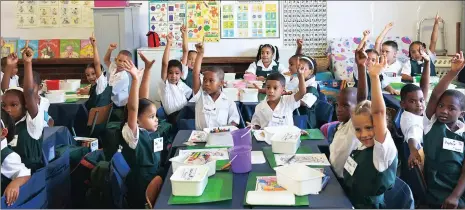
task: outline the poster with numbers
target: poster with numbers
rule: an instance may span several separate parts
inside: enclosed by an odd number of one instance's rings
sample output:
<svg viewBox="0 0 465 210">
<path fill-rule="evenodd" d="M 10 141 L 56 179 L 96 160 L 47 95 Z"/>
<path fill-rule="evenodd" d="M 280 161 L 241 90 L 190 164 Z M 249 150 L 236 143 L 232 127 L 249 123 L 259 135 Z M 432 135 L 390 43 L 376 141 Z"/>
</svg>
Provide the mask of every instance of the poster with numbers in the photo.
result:
<svg viewBox="0 0 465 210">
<path fill-rule="evenodd" d="M 187 1 L 186 22 L 187 27 L 188 39 L 191 42 L 200 42 L 203 40 L 206 42 L 219 42 L 220 36 L 220 5 L 219 1 L 210 0 L 208 1 Z"/>
<path fill-rule="evenodd" d="M 221 38 L 279 38 L 280 34 L 279 27 L 279 1 L 222 1 L 221 6 L 222 11 L 221 20 Z"/>
<path fill-rule="evenodd" d="M 186 15 L 186 3 L 179 1 L 150 1 L 149 4 L 149 30 L 157 33 L 160 37 L 160 42 L 162 46 L 166 46 L 166 37 L 168 33 L 172 33 L 174 37 L 173 47 L 182 47 L 182 37 L 180 31 L 181 26 L 184 24 Z"/>
<path fill-rule="evenodd" d="M 296 42 L 297 38 L 304 38 L 304 44 L 303 49 L 305 54 L 315 56 L 320 56 L 325 55 L 325 53 L 327 42 L 327 10 L 326 1 L 283 1 L 283 41 L 284 47 L 296 48 L 297 46 Z"/>
</svg>

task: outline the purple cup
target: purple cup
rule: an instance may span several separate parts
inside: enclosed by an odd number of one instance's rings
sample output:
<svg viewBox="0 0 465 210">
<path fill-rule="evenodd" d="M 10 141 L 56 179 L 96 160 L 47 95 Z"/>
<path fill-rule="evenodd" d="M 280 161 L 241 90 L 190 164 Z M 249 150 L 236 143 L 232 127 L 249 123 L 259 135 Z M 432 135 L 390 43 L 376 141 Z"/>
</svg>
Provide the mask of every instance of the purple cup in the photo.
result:
<svg viewBox="0 0 465 210">
<path fill-rule="evenodd" d="M 229 154 L 230 161 L 231 160 L 233 160 L 231 164 L 231 169 L 233 173 L 246 173 L 252 170 L 251 155 L 252 147 L 250 146 L 238 146 L 230 149 Z M 234 160 L 232 159 L 235 158 Z"/>
<path fill-rule="evenodd" d="M 252 143 L 252 141 L 251 132 L 249 128 L 242 128 L 244 129 L 239 129 L 231 132 L 231 133 L 233 139 L 233 143 L 235 147 L 238 146 L 247 146 L 251 147 Z"/>
</svg>

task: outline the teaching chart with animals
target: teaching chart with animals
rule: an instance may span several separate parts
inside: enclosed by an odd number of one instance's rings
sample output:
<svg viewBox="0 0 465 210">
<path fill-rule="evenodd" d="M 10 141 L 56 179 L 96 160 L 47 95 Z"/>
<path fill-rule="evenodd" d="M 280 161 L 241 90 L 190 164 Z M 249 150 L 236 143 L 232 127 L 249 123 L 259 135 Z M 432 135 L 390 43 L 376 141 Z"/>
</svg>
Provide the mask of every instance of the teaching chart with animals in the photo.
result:
<svg viewBox="0 0 465 210">
<path fill-rule="evenodd" d="M 222 1 L 221 5 L 222 9 L 221 20 L 221 38 L 279 38 L 280 34 L 279 27 L 280 22 L 279 19 L 279 1 Z"/>
<path fill-rule="evenodd" d="M 317 0 L 319 1 L 283 1 L 283 41 L 284 47 L 296 48 L 296 39 L 300 38 L 304 39 L 304 44 L 303 49 L 305 53 L 314 56 L 320 56 L 325 54 L 327 42 L 327 6 L 326 1 Z"/>
<path fill-rule="evenodd" d="M 157 33 L 160 37 L 160 42 L 161 46 L 166 46 L 166 37 L 168 33 L 172 33 L 174 38 L 173 47 L 182 47 L 182 37 L 180 31 L 181 26 L 184 24 L 186 15 L 186 3 L 179 1 L 150 1 L 149 4 L 149 30 Z"/>
<path fill-rule="evenodd" d="M 219 42 L 220 36 L 220 5 L 219 1 L 208 0 L 210 1 L 187 1 L 186 23 L 188 36 L 188 40 L 191 42 L 199 42 L 203 41 L 208 42 Z"/>
<path fill-rule="evenodd" d="M 26 1 L 22 0 L 17 2 L 16 10 L 17 22 L 17 28 L 38 28 L 61 27 L 94 27 L 93 18 L 93 12 L 92 8 L 94 5 L 93 1 L 62 0 L 58 1 L 48 1 L 44 0 L 34 1 Z"/>
</svg>

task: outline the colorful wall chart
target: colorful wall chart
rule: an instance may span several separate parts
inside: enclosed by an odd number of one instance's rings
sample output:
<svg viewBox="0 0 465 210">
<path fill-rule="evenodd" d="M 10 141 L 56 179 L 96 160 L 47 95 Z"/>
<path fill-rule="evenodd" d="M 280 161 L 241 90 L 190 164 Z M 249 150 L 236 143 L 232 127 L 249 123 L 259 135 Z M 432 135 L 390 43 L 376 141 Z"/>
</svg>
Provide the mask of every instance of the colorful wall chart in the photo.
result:
<svg viewBox="0 0 465 210">
<path fill-rule="evenodd" d="M 222 9 L 221 20 L 222 27 L 221 28 L 221 38 L 279 38 L 279 1 L 249 1 L 245 3 L 242 1 L 222 1 L 221 4 Z"/>
<path fill-rule="evenodd" d="M 22 0 L 17 2 L 16 12 L 17 20 L 17 28 L 56 27 L 93 27 L 93 12 L 92 8 L 94 5 L 93 1 L 62 0 L 58 1 L 48 1 L 44 0 L 36 1 L 26 1 Z"/>
<path fill-rule="evenodd" d="M 187 1 L 187 17 L 186 21 L 188 34 L 188 40 L 191 42 L 200 42 L 203 40 L 206 42 L 219 42 L 220 36 L 220 16 L 219 1 L 210 0 L 208 1 Z"/>
<path fill-rule="evenodd" d="M 283 37 L 284 47 L 289 47 L 296 48 L 296 38 L 304 38 L 304 44 L 303 49 L 306 55 L 319 56 L 324 55 L 327 47 L 327 9 L 326 1 L 283 1 L 283 26 L 284 24 Z"/>
<path fill-rule="evenodd" d="M 166 46 L 166 36 L 168 33 L 172 33 L 175 40 L 172 46 L 182 48 L 182 37 L 180 31 L 180 27 L 184 24 L 186 15 L 186 3 L 178 1 L 150 1 L 149 4 L 149 30 L 157 33 L 160 37 L 160 41 L 162 46 Z"/>
</svg>

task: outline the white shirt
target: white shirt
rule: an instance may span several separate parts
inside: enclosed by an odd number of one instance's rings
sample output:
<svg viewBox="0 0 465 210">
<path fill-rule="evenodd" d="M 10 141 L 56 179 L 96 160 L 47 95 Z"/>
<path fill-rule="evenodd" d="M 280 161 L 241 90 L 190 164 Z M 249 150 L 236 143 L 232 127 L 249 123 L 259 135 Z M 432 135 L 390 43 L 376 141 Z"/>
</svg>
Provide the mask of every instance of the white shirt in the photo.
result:
<svg viewBox="0 0 465 210">
<path fill-rule="evenodd" d="M 128 145 L 131 149 L 135 149 L 137 146 L 139 138 L 139 126 L 137 126 L 136 133 L 135 135 L 128 125 L 127 121 L 121 130 L 123 138 Z"/>
<path fill-rule="evenodd" d="M 388 76 L 384 73 L 386 72 L 382 72 L 381 75 L 383 76 L 383 80 L 381 82 L 381 88 L 383 89 L 385 88 L 390 84 L 388 80 Z M 354 71 L 354 77 L 357 81 L 358 79 L 358 67 L 356 63 L 355 63 L 353 67 Z M 368 76 L 367 74 L 367 78 L 368 80 Z M 369 86 L 368 88 L 370 88 Z"/>
<path fill-rule="evenodd" d="M 165 112 L 169 115 L 175 112 L 180 110 L 188 103 L 187 99 L 192 95 L 192 89 L 183 82 L 179 80 L 177 84 L 171 84 L 168 80 L 164 81 L 166 82 L 160 81 L 158 87 L 158 93 L 160 97 Z"/>
<path fill-rule="evenodd" d="M 117 65 L 116 64 L 112 62 L 109 68 L 109 86 L 112 86 L 112 94 L 111 99 L 114 103 L 115 105 L 120 107 L 126 105 L 128 100 L 130 87 L 131 86 L 132 78 L 128 72 L 124 71 L 117 72 L 116 69 L 117 69 Z"/>
<path fill-rule="evenodd" d="M 257 62 L 254 62 L 249 65 L 249 68 L 244 72 L 250 72 L 248 73 L 256 74 L 256 72 L 257 66 L 258 66 L 262 67 L 262 71 L 272 71 L 273 66 L 274 66 L 278 65 L 278 71 L 282 74 L 288 71 L 288 68 L 284 67 L 284 65 L 280 64 L 279 65 L 274 61 L 274 59 L 268 67 L 265 67 L 261 59 Z"/>
<path fill-rule="evenodd" d="M 188 70 L 189 72 L 188 67 L 189 66 L 182 64 L 182 72 L 181 79 L 186 80 L 186 79 L 188 75 Z"/>
<path fill-rule="evenodd" d="M 37 105 L 38 107 L 38 112 L 35 118 L 33 119 L 27 111 L 26 115 L 22 119 L 15 123 L 15 125 L 25 120 L 26 122 L 26 126 L 28 134 L 34 139 L 37 140 L 42 136 L 44 127 L 44 112 L 40 110 L 39 105 Z M 17 145 L 18 140 L 16 135 L 15 138 L 9 143 L 7 143 L 13 147 Z"/>
<path fill-rule="evenodd" d="M 266 127 L 275 126 L 294 125 L 293 118 L 293 111 L 299 107 L 300 107 L 300 101 L 296 101 L 294 95 L 288 95 L 282 96 L 279 102 L 273 111 L 266 100 L 261 101 L 255 108 L 255 112 L 252 118 L 252 125 L 258 125 L 262 128 Z"/>
<path fill-rule="evenodd" d="M 17 153 L 13 152 L 7 156 L 1 164 L 1 174 L 10 179 L 13 180 L 20 177 L 29 176 L 31 175 L 31 170 L 26 167 L 21 161 L 21 158 Z M 7 147 L 7 140 L 2 138 L 1 143 L 1 150 L 2 150 Z"/>
<path fill-rule="evenodd" d="M 21 86 L 19 84 L 19 77 L 16 75 L 15 75 L 11 77 L 10 80 L 9 84 L 9 88 L 17 87 Z M 0 71 L 1 76 L 0 81 L 4 79 L 3 78 L 4 73 Z"/>
<path fill-rule="evenodd" d="M 234 101 L 228 99 L 226 95 L 222 92 L 216 101 L 213 101 L 210 95 L 199 89 L 199 92 L 195 95 L 191 101 L 196 102 L 195 109 L 195 122 L 197 130 L 203 130 L 204 128 L 219 127 L 224 126 L 231 125 L 232 122 L 239 124 L 239 114 L 236 105 Z"/>
<path fill-rule="evenodd" d="M 96 81 L 96 95 L 99 95 L 104 92 L 104 91 L 108 85 L 108 83 L 107 79 L 103 73 L 98 78 Z"/>
<path fill-rule="evenodd" d="M 407 111 L 404 111 L 401 116 L 400 122 L 400 126 L 402 133 L 403 133 L 405 142 L 408 144 L 409 139 L 412 139 L 415 143 L 417 149 L 420 149 L 423 142 L 423 116 L 421 116 L 411 113 Z"/>
<path fill-rule="evenodd" d="M 409 59 L 408 61 L 403 64 L 402 67 L 401 74 L 405 74 L 411 76 L 411 63 Z M 435 62 L 436 58 L 436 55 L 429 50 L 427 50 L 430 58 L 430 65 Z M 423 72 L 423 66 L 421 66 L 421 71 L 419 72 Z M 423 64 L 423 61 L 419 61 L 419 64 Z M 430 71 L 432 70 L 431 68 Z"/>
<path fill-rule="evenodd" d="M 389 65 L 388 66 L 384 71 L 384 73 L 394 73 L 398 76 L 400 76 L 400 74 L 402 67 L 402 63 L 400 61 L 396 60 L 393 64 Z"/>
<path fill-rule="evenodd" d="M 435 113 L 429 120 L 426 115 L 426 113 L 423 117 L 424 133 L 424 135 L 428 134 L 434 124 L 437 120 L 437 118 L 435 115 Z M 459 128 L 458 130 L 454 132 L 454 133 L 458 135 L 462 135 L 465 131 L 465 124 L 459 120 L 457 121 L 457 125 Z M 448 130 L 451 131 L 447 124 L 445 125 Z"/>
<path fill-rule="evenodd" d="M 352 151 L 356 149 L 361 143 L 360 142 L 355 135 L 355 131 L 351 120 L 347 121 L 349 122 L 339 124 L 337 130 L 334 135 L 332 143 L 330 145 L 330 161 L 336 175 L 341 178 L 343 177 L 344 165 Z"/>
<path fill-rule="evenodd" d="M 395 158 L 397 155 L 397 149 L 395 145 L 394 141 L 389 131 L 387 131 L 384 143 L 381 144 L 381 143 L 375 140 L 374 139 L 373 158 L 373 163 L 376 169 L 380 172 L 384 172 L 393 163 Z M 359 144 L 358 148 L 355 150 L 363 150 L 367 148 L 363 144 Z"/>
<path fill-rule="evenodd" d="M 295 93 L 298 91 L 299 87 L 299 78 L 297 77 L 292 76 L 290 80 L 286 85 L 286 90 L 289 90 Z M 316 81 L 316 77 L 312 77 L 311 79 L 305 81 L 305 87 L 311 87 L 318 88 L 318 82 Z"/>
<path fill-rule="evenodd" d="M 44 114 L 44 127 L 48 127 L 48 122 L 45 118 L 46 113 L 48 113 L 48 111 L 50 104 L 49 100 L 47 98 L 40 96 L 39 112 L 43 112 Z"/>
</svg>

